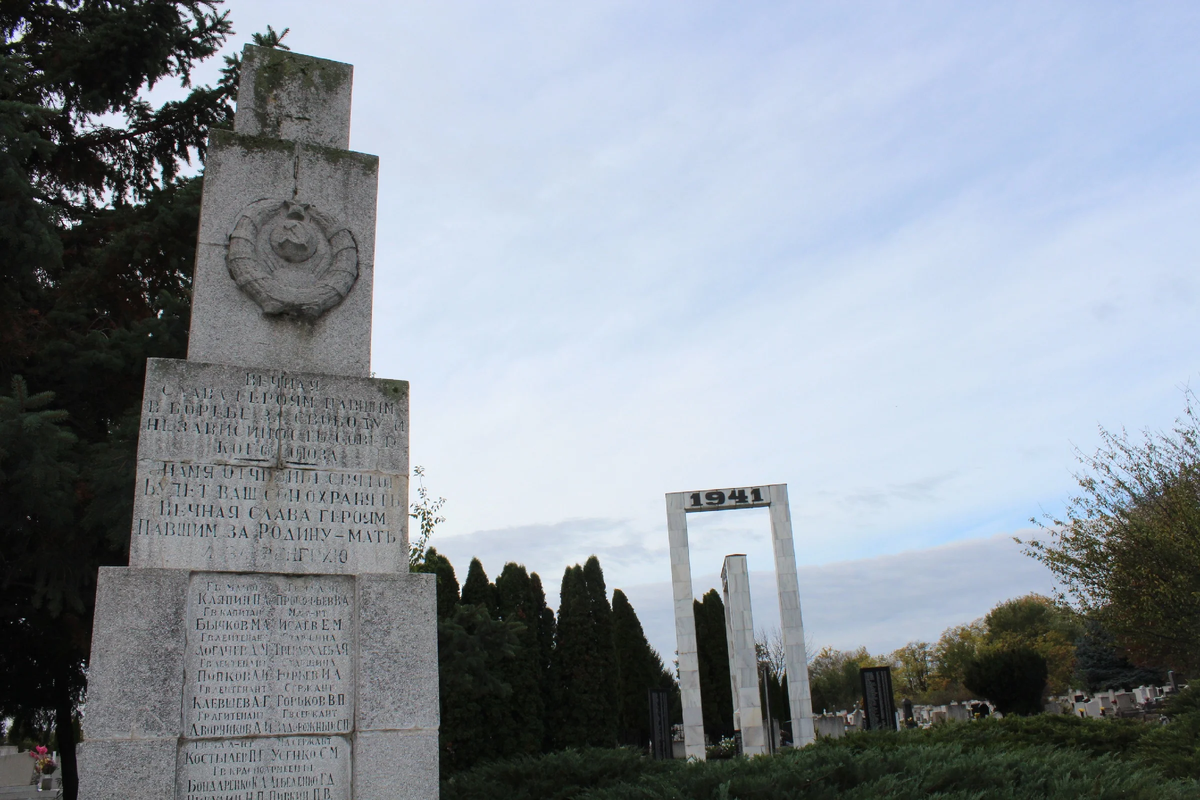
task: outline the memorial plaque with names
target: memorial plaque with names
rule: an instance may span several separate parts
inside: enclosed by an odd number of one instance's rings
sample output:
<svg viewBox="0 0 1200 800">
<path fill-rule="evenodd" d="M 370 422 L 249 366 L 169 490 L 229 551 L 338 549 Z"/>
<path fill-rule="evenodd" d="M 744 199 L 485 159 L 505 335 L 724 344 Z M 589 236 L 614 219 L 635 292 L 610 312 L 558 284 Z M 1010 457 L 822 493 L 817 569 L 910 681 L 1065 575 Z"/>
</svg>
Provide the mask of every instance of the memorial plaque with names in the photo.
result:
<svg viewBox="0 0 1200 800">
<path fill-rule="evenodd" d="M 374 572 L 393 573 L 407 568 L 408 383 L 341 376 L 277 373 L 220 365 L 153 359 L 149 361 L 143 405 L 130 561 L 133 566 L 210 570 L 356 574 Z"/>
<path fill-rule="evenodd" d="M 353 653 L 355 609 L 353 579 L 333 576 L 233 575 L 226 573 L 193 573 L 188 596 L 184 695 L 184 731 L 186 738 L 201 738 L 292 734 L 345 734 L 353 731 L 355 686 Z"/>
<path fill-rule="evenodd" d="M 865 715 L 865 730 L 897 730 L 897 725 L 890 666 L 862 668 L 860 674 Z"/>
<path fill-rule="evenodd" d="M 297 736 L 191 741 L 181 744 L 177 763 L 176 800 L 348 800 L 351 796 L 351 745 L 349 739 L 333 736 Z"/>
</svg>

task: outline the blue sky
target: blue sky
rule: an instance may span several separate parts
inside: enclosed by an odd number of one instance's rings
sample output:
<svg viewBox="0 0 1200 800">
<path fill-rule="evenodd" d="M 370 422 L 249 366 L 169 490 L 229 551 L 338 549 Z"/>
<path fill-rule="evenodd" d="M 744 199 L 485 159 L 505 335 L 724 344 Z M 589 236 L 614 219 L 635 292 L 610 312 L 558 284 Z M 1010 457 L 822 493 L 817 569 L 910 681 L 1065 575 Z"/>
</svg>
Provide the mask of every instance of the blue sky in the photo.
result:
<svg viewBox="0 0 1200 800">
<path fill-rule="evenodd" d="M 627 589 L 644 620 L 670 614 L 664 492 L 761 483 L 788 483 L 812 641 L 884 649 L 978 616 L 1000 599 L 1051 586 L 1047 575 L 1005 543 L 1043 510 L 1055 512 L 1072 491 L 1073 447 L 1093 448 L 1097 426 L 1163 429 L 1183 410 L 1183 389 L 1197 373 L 1195 329 L 1200 220 L 1200 6 L 1182 3 L 535 3 L 231 2 L 239 44 L 269 24 L 289 28 L 294 50 L 355 64 L 352 148 L 381 156 L 373 370 L 412 382 L 412 462 L 426 466 L 429 489 L 450 499 L 435 543 L 463 573 L 473 554 L 495 575 L 507 559 L 529 564 L 555 592 L 564 566 L 599 553 L 610 585 Z M 771 569 L 764 517 L 743 511 L 694 522 L 693 572 L 714 582 L 725 552 L 747 552 L 752 570 Z M 920 599 L 891 583 L 902 566 L 932 559 L 989 581 L 929 581 Z M 670 627 L 647 626 L 658 649 L 671 653 Z M 885 630 L 876 624 L 881 602 L 895 606 Z M 819 589 L 840 575 L 856 592 Z"/>
</svg>

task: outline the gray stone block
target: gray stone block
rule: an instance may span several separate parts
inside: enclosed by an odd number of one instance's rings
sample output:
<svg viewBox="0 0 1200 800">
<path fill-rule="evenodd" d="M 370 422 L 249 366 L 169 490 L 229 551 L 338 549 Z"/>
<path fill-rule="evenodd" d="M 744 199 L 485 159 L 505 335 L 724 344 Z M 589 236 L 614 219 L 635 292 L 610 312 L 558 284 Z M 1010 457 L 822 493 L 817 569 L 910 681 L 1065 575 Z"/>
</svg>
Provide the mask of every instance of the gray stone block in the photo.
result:
<svg viewBox="0 0 1200 800">
<path fill-rule="evenodd" d="M 355 744 L 354 800 L 434 800 L 439 796 L 438 735 L 436 730 L 413 730 L 409 731 L 383 731 L 358 733 Z"/>
<path fill-rule="evenodd" d="M 349 145 L 353 65 L 277 49 L 245 45 L 235 119 L 235 129 L 246 134 L 346 149 Z"/>
<path fill-rule="evenodd" d="M 184 620 L 189 573 L 177 570 L 102 567 L 99 574 L 84 728 L 87 739 L 135 739 L 179 736 L 181 724 L 181 698 L 185 641 Z"/>
<path fill-rule="evenodd" d="M 172 800 L 176 797 L 175 788 L 177 739 L 114 740 L 89 740 L 80 744 L 78 752 L 80 780 L 78 797 L 82 800 Z"/>
<path fill-rule="evenodd" d="M 359 610 L 359 662 L 357 727 L 360 731 L 423 728 L 436 729 L 439 723 L 439 680 L 437 654 L 436 575 L 410 573 L 391 576 L 364 575 L 358 578 Z"/>
<path fill-rule="evenodd" d="M 189 360 L 279 369 L 363 376 L 369 376 L 378 157 L 337 149 L 213 130 L 207 155 L 201 212 L 188 353 Z M 263 200 L 291 202 L 313 209 L 350 233 L 357 253 L 357 278 L 341 302 L 315 319 L 300 316 L 267 314 L 232 278 L 228 259 L 230 238 L 242 217 Z"/>
</svg>

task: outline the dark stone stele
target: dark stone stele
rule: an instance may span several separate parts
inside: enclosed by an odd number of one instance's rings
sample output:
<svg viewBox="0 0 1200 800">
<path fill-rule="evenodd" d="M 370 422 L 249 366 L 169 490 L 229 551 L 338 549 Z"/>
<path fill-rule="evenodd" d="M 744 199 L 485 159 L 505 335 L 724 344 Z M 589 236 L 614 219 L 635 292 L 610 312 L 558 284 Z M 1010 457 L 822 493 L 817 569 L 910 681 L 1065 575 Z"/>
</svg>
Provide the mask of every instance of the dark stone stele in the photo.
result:
<svg viewBox="0 0 1200 800">
<path fill-rule="evenodd" d="M 862 668 L 860 672 L 864 710 L 866 715 L 865 730 L 896 730 L 895 708 L 890 666 Z"/>
<path fill-rule="evenodd" d="M 670 720 L 670 691 L 665 689 L 649 689 L 650 726 L 651 734 L 652 757 L 656 760 L 665 760 L 673 758 L 673 747 Z"/>
</svg>

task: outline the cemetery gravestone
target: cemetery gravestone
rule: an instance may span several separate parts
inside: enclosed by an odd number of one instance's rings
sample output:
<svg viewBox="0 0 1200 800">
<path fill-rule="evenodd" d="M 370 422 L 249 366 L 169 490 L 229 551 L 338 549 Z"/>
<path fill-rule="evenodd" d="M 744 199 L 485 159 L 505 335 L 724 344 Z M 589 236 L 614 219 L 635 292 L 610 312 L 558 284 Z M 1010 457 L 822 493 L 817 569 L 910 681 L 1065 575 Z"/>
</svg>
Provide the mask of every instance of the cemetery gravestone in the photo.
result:
<svg viewBox="0 0 1200 800">
<path fill-rule="evenodd" d="M 890 667 L 878 667 L 864 668 L 860 670 L 866 730 L 880 730 L 885 729 L 896 730 L 896 716 Z"/>
<path fill-rule="evenodd" d="M 97 800 L 382 800 L 437 797 L 438 684 L 433 576 L 408 573 L 408 384 L 369 377 L 377 158 L 348 150 L 351 66 L 278 50 L 246 46 L 233 132 L 213 130 L 206 159 L 188 360 L 151 359 L 146 370 L 129 567 L 100 571 L 81 762 L 81 797 Z"/>
<path fill-rule="evenodd" d="M 651 742 L 651 756 L 656 760 L 668 760 L 674 758 L 670 717 L 670 691 L 665 689 L 648 689 L 650 720 Z"/>
</svg>

